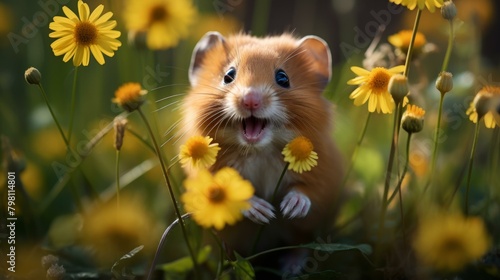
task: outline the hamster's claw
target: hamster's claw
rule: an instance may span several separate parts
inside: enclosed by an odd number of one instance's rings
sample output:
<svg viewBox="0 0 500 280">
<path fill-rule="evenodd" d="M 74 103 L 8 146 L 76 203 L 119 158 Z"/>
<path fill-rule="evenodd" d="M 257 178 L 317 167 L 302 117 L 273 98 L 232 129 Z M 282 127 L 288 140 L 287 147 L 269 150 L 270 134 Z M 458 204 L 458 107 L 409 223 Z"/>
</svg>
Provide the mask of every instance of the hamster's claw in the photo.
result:
<svg viewBox="0 0 500 280">
<path fill-rule="evenodd" d="M 252 221 L 259 224 L 265 224 L 269 223 L 271 219 L 275 218 L 274 207 L 268 202 L 260 198 L 254 196 L 250 199 L 251 207 L 249 210 L 243 212 L 243 215 L 248 218 Z"/>
<path fill-rule="evenodd" d="M 282 213 L 284 217 L 291 219 L 296 218 L 301 218 L 307 215 L 309 211 L 311 206 L 311 202 L 309 198 L 304 194 L 296 190 L 292 190 L 284 197 L 282 203 L 281 201 L 280 208 Z"/>
</svg>

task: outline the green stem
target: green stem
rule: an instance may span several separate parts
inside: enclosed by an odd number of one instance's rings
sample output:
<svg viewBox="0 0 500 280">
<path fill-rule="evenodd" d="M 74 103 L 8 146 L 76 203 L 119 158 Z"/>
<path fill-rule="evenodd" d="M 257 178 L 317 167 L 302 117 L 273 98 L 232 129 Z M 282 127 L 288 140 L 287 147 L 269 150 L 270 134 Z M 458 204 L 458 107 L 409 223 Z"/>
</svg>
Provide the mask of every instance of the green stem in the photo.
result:
<svg viewBox="0 0 500 280">
<path fill-rule="evenodd" d="M 398 133 L 399 129 L 398 128 L 400 124 L 399 112 L 401 109 L 401 103 L 396 104 L 396 110 L 394 115 L 393 128 L 393 132 L 390 151 L 388 163 L 385 180 L 383 197 L 382 200 L 382 208 L 380 213 L 379 224 L 379 230 L 378 235 L 379 243 L 384 231 L 385 217 L 388 205 L 388 195 L 392 174 L 394 159 L 394 155 L 396 151 L 398 140 Z"/>
<path fill-rule="evenodd" d="M 359 138 L 357 142 L 351 157 L 350 163 L 347 170 L 342 183 L 341 186 L 343 188 L 347 182 L 348 179 L 352 170 L 360 147 L 366 133 L 371 114 L 372 113 L 368 113 L 367 118 Z"/>
<path fill-rule="evenodd" d="M 447 50 L 446 49 L 445 57 L 443 61 L 442 69 L 441 70 L 442 72 L 446 71 L 448 67 L 449 61 L 453 47 L 454 38 L 454 34 L 453 21 L 451 20 L 449 20 L 449 34 Z"/>
<path fill-rule="evenodd" d="M 116 152 L 116 188 L 116 192 L 117 208 L 120 209 L 120 174 L 119 170 L 120 156 L 120 152 L 118 149 Z"/>
<path fill-rule="evenodd" d="M 68 133 L 67 140 L 68 138 L 68 143 L 71 143 L 72 132 L 74 123 L 75 110 L 76 104 L 76 90 L 78 66 L 76 66 L 74 72 L 74 77 L 73 82 L 71 99 L 71 103 L 70 120 L 68 128 Z"/>
<path fill-rule="evenodd" d="M 499 154 L 499 147 L 498 143 L 499 137 L 499 128 L 497 125 L 494 129 L 492 134 L 491 145 L 492 146 L 489 167 L 490 165 L 489 174 L 489 194 L 487 198 L 487 201 L 484 207 L 485 210 L 490 209 L 491 204 L 495 202 L 496 197 L 496 193 L 495 191 L 497 187 L 496 185 L 497 177 L 498 164 Z M 486 216 L 489 214 L 487 212 L 483 214 Z"/>
<path fill-rule="evenodd" d="M 102 139 L 113 127 L 113 122 L 109 123 L 102 129 L 84 146 L 83 150 L 87 152 L 80 154 L 81 158 L 78 162 L 76 166 L 68 166 L 64 165 L 60 167 L 64 173 L 59 176 L 59 179 L 55 185 L 51 188 L 49 193 L 46 195 L 44 200 L 39 207 L 36 212 L 41 216 L 53 202 L 69 181 L 73 173 L 84 161 L 94 148 Z M 123 117 L 128 115 L 126 113 L 122 113 Z"/>
<path fill-rule="evenodd" d="M 256 0 L 255 2 L 252 23 L 252 31 L 253 35 L 260 36 L 262 36 L 266 34 L 267 27 L 269 18 L 270 6 L 272 1 L 266 0 Z"/>
<path fill-rule="evenodd" d="M 63 129 L 62 131 L 62 127 L 57 119 L 53 110 L 48 100 L 47 94 L 46 93 L 41 83 L 40 82 L 39 87 L 39 88 L 42 94 L 42 96 L 56 125 L 62 137 L 66 147 L 67 153 L 76 154 L 76 152 L 71 149 L 69 140 L 65 135 Z M 73 199 L 74 199 L 78 209 L 83 211 L 83 206 L 80 200 L 79 194 L 75 183 L 74 181 L 71 185 L 70 189 Z"/>
<path fill-rule="evenodd" d="M 437 158 L 437 154 L 439 141 L 439 137 L 442 114 L 443 104 L 445 94 L 441 93 L 438 112 L 438 117 L 434 138 L 434 144 L 432 157 L 429 178 L 427 184 L 425 185 L 424 192 L 425 193 L 430 185 L 431 185 L 435 171 L 435 166 Z"/>
<path fill-rule="evenodd" d="M 408 136 L 406 146 L 406 157 L 403 172 L 399 180 L 396 188 L 390 198 L 387 204 L 391 204 L 390 203 L 396 192 L 399 193 L 400 206 L 400 210 L 402 227 L 403 240 L 406 241 L 405 226 L 404 211 L 403 206 L 403 202 L 401 186 L 407 172 L 409 163 L 410 151 L 410 146 L 412 133 L 408 133 Z"/>
<path fill-rule="evenodd" d="M 404 167 L 403 172 L 399 180 L 396 188 L 391 195 L 388 200 L 387 204 L 390 204 L 394 198 L 395 198 L 396 194 L 401 193 L 401 186 L 404 179 L 406 175 L 408 168 L 409 164 L 410 148 L 410 144 L 412 133 L 409 133 L 406 145 L 406 155 L 405 163 Z"/>
<path fill-rule="evenodd" d="M 474 136 L 473 144 L 472 145 L 471 152 L 469 160 L 469 165 L 467 177 L 467 181 L 465 197 L 465 215 L 467 216 L 469 213 L 469 199 L 470 183 L 472 171 L 475 149 L 479 132 L 479 124 L 481 119 L 478 118 L 476 125 Z"/>
<path fill-rule="evenodd" d="M 199 279 L 198 270 L 197 268 L 198 266 L 195 254 L 189 242 L 187 232 L 180 210 L 179 206 L 176 200 L 173 188 L 170 182 L 168 173 L 166 169 L 166 166 L 159 147 L 152 129 L 146 117 L 142 111 L 140 107 L 137 110 L 144 122 L 153 143 L 154 149 L 155 147 L 156 154 L 159 160 L 164 179 L 168 189 L 174 208 L 175 213 L 180 224 L 182 233 L 189 251 L 193 264 L 195 274 L 197 279 Z"/>
<path fill-rule="evenodd" d="M 189 218 L 192 215 L 189 213 L 185 213 L 187 214 L 182 215 L 180 219 L 178 218 L 168 226 L 162 235 L 156 251 L 154 256 L 146 278 L 147 280 L 151 279 L 151 277 L 153 273 L 156 266 L 157 260 L 158 262 L 159 255 L 170 232 L 175 225 L 178 224 L 182 225 L 183 223 L 183 219 Z M 196 265 L 196 262 L 192 263 Z"/>
<path fill-rule="evenodd" d="M 417 13 L 414 24 L 412 36 L 410 40 L 410 44 L 409 45 L 405 63 L 405 69 L 403 75 L 407 76 L 408 78 L 409 72 L 410 64 L 413 53 L 413 48 L 417 32 L 422 11 L 423 10 L 417 9 Z"/>
<path fill-rule="evenodd" d="M 271 203 L 274 203 L 275 198 L 277 194 L 279 187 L 280 186 L 286 172 L 289 166 L 289 163 L 287 162 L 284 167 L 281 174 L 280 175 L 279 179 L 276 185 L 272 196 Z"/>
<path fill-rule="evenodd" d="M 278 191 L 280 185 L 289 166 L 289 163 L 287 162 L 284 167 L 277 183 L 274 190 L 271 200 L 271 204 L 274 204 L 274 201 Z M 255 252 L 257 248 L 258 243 L 262 234 L 265 225 L 261 225 L 261 226 L 258 231 L 252 248 L 252 252 Z"/>
<path fill-rule="evenodd" d="M 252 259 L 254 259 L 262 255 L 268 254 L 274 252 L 293 249 L 300 248 L 302 247 L 298 246 L 295 246 L 291 245 L 293 246 L 287 246 L 274 248 L 264 251 L 260 252 L 245 258 L 248 262 L 249 261 Z"/>
<path fill-rule="evenodd" d="M 42 96 L 46 104 L 55 123 L 63 139 L 67 149 L 69 151 L 70 145 L 69 147 L 69 142 L 65 135 L 59 122 L 56 117 L 54 112 L 48 100 L 48 98 L 41 83 L 39 84 L 38 85 L 40 90 L 42 94 Z"/>
</svg>

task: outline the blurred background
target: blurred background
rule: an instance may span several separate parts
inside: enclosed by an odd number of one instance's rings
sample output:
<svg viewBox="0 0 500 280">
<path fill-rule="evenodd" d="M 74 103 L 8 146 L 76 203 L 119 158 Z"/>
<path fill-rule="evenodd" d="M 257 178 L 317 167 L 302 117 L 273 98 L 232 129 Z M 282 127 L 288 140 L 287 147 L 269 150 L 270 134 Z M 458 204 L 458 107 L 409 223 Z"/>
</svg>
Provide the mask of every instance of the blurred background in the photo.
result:
<svg viewBox="0 0 500 280">
<path fill-rule="evenodd" d="M 122 111 L 111 102 L 116 89 L 125 82 L 139 82 L 149 93 L 145 110 L 152 119 L 167 158 L 175 162 L 178 144 L 168 140 L 174 136 L 178 113 L 176 105 L 188 87 L 187 73 L 192 49 L 206 31 L 216 30 L 226 35 L 241 31 L 258 36 L 272 35 L 290 32 L 299 37 L 312 34 L 325 38 L 331 48 L 333 57 L 333 78 L 325 94 L 336 107 L 334 136 L 347 164 L 368 112 L 365 107 L 354 107 L 348 96 L 354 88 L 345 82 L 355 76 L 349 69 L 352 65 L 363 67 L 366 52 L 374 38 L 379 40 L 377 47 L 388 43 L 387 37 L 405 29 L 412 29 L 416 12 L 389 4 L 387 0 L 272 0 L 199 0 L 192 3 L 199 12 L 187 36 L 175 47 L 159 51 L 139 49 L 127 41 L 128 34 L 122 17 L 124 2 L 117 0 L 98 1 L 88 0 L 91 10 L 103 3 L 106 11 L 112 11 L 122 34 L 119 39 L 123 44 L 111 59 L 107 57 L 105 65 L 101 66 L 92 58 L 89 67 L 79 67 L 76 94 L 75 124 L 72 143 L 76 148 L 85 146 Z M 83 158 L 67 156 L 65 146 L 37 87 L 26 84 L 23 76 L 26 69 L 32 66 L 38 68 L 42 75 L 42 83 L 57 117 L 64 128 L 68 127 L 74 66 L 53 55 L 48 25 L 52 20 L 51 9 L 57 9 L 56 15 L 63 15 L 61 8 L 64 4 L 76 12 L 77 0 L 0 0 L 0 133 L 3 137 L 2 159 L 14 155 L 23 171 L 19 174 L 25 194 L 17 193 L 20 204 L 17 215 L 24 218 L 18 222 L 17 235 L 20 251 L 36 257 L 60 250 L 69 256 L 83 256 L 73 252 L 72 245 L 85 241 L 81 233 L 87 214 L 97 210 L 89 206 L 96 198 L 104 204 L 114 196 L 115 164 L 114 136 L 112 130 Z M 454 75 L 454 90 L 445 101 L 445 138 L 441 144 L 442 150 L 440 181 L 443 185 L 454 185 L 464 170 L 474 127 L 465 114 L 472 97 L 484 85 L 500 85 L 499 19 L 500 7 L 496 0 L 456 0 L 458 14 L 455 26 L 456 38 L 449 69 Z M 159 234 L 174 218 L 168 195 L 152 150 L 139 139 L 127 133 L 120 160 L 123 194 L 131 200 L 130 205 L 139 205 L 133 213 L 142 213 L 152 222 L 141 226 L 153 229 L 147 237 L 132 233 L 119 242 L 150 240 L 148 255 L 154 251 Z M 428 163 L 439 98 L 433 84 L 441 66 L 448 38 L 448 25 L 437 10 L 434 14 L 424 9 L 419 30 L 433 46 L 427 54 L 418 60 L 410 75 L 414 101 L 426 110 L 426 129 L 415 138 L 415 162 Z M 370 188 L 377 189 L 382 181 L 389 147 L 392 116 L 374 115 L 349 184 L 359 195 L 351 212 L 363 202 Z M 483 129 L 480 138 L 476 177 L 479 187 L 487 188 L 489 180 L 498 180 L 480 168 L 489 165 L 489 148 L 495 139 L 492 130 Z M 130 115 L 128 127 L 146 140 L 147 134 L 137 115 Z M 171 245 L 164 258 L 171 259 L 185 255 L 184 243 L 178 242 Z M 174 183 L 179 187 L 184 174 L 174 165 L 172 171 Z M 72 174 L 60 192 L 54 190 L 68 171 Z M 83 199 L 82 210 L 73 202 L 75 196 Z M 30 267 L 27 258 L 19 261 L 20 267 Z M 4 188 L 6 172 L 2 170 L 0 186 Z M 3 195 L 0 213 L 5 214 L 5 200 Z M 418 168 L 424 165 L 415 164 L 413 174 L 418 177 Z M 6 232 L 2 215 L 0 233 Z M 6 244 L 0 235 L 2 255 Z M 2 169 L 8 169 L 4 159 Z"/>
</svg>

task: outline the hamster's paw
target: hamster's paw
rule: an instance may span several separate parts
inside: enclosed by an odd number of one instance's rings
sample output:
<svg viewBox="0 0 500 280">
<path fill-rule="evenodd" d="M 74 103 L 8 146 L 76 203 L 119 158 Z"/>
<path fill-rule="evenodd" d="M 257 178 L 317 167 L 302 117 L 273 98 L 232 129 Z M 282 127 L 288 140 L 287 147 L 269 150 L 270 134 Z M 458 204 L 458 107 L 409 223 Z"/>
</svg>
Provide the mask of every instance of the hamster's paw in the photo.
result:
<svg viewBox="0 0 500 280">
<path fill-rule="evenodd" d="M 304 194 L 295 190 L 291 190 L 284 198 L 280 205 L 281 213 L 282 211 L 283 216 L 290 219 L 295 218 L 301 218 L 307 215 L 309 211 L 311 206 L 311 202 L 309 198 Z"/>
<path fill-rule="evenodd" d="M 274 207 L 270 203 L 263 199 L 253 196 L 250 200 L 251 208 L 243 213 L 245 217 L 249 218 L 252 221 L 259 224 L 268 224 L 271 219 L 275 218 Z"/>
</svg>

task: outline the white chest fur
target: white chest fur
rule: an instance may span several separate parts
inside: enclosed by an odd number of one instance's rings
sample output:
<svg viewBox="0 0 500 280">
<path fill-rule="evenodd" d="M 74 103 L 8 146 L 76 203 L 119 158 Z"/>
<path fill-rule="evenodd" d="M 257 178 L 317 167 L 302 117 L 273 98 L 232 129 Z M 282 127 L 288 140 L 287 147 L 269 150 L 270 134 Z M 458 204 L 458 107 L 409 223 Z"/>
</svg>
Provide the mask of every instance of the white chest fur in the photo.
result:
<svg viewBox="0 0 500 280">
<path fill-rule="evenodd" d="M 230 165 L 237 169 L 243 177 L 251 182 L 255 189 L 256 195 L 266 200 L 270 201 L 277 185 L 280 176 L 283 171 L 285 164 L 281 156 L 274 156 L 270 153 L 267 153 L 263 151 L 259 151 L 258 153 L 247 155 L 244 160 L 240 159 L 234 161 Z M 289 178 L 285 174 L 280 187 L 280 191 L 283 191 L 283 186 L 288 185 Z"/>
</svg>

